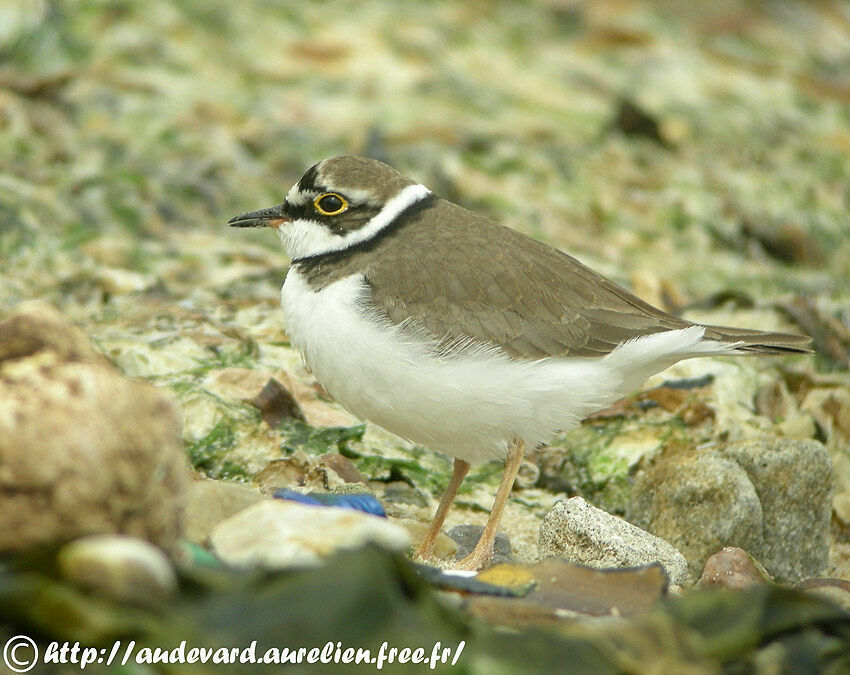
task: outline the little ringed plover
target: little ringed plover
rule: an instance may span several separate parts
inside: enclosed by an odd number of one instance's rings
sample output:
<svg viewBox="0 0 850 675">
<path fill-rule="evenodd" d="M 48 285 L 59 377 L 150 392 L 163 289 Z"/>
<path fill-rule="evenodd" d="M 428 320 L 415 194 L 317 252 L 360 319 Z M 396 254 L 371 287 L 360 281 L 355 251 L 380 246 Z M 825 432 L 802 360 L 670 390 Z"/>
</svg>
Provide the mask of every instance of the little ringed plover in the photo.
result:
<svg viewBox="0 0 850 675">
<path fill-rule="evenodd" d="M 228 222 L 235 227 L 275 227 L 292 262 L 282 288 L 282 305 L 291 341 L 323 387 L 350 412 L 409 440 L 454 457 L 453 474 L 418 556 L 429 557 L 449 508 L 471 463 L 505 458 L 505 470 L 486 527 L 474 551 L 459 563 L 461 568 L 478 569 L 489 562 L 499 521 L 527 446 L 535 447 L 638 388 L 647 378 L 682 359 L 711 355 L 805 353 L 809 338 L 798 335 L 695 324 L 659 310 L 560 251 L 445 200 L 380 161 L 341 155 L 313 165 L 276 206 L 242 214 Z"/>
</svg>

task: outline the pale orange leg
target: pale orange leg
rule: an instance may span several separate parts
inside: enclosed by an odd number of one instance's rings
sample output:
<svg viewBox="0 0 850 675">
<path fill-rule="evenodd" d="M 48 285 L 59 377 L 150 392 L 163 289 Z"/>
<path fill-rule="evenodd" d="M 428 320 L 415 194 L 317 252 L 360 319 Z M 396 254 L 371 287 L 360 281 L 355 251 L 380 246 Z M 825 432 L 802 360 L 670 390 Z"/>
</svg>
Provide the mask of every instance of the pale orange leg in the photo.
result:
<svg viewBox="0 0 850 675">
<path fill-rule="evenodd" d="M 525 443 L 520 440 L 509 450 L 501 483 L 498 489 L 489 517 L 479 541 L 471 553 L 456 564 L 456 569 L 471 570 L 478 570 L 487 565 L 492 557 L 495 538 L 501 518 L 518 471 L 522 463 L 525 451 Z"/>
<path fill-rule="evenodd" d="M 431 557 L 435 541 L 440 532 L 451 505 L 455 498 L 462 482 L 470 468 L 470 464 L 462 460 L 455 459 L 453 465 L 453 472 L 427 534 L 415 552 L 414 557 L 426 559 Z"/>
</svg>

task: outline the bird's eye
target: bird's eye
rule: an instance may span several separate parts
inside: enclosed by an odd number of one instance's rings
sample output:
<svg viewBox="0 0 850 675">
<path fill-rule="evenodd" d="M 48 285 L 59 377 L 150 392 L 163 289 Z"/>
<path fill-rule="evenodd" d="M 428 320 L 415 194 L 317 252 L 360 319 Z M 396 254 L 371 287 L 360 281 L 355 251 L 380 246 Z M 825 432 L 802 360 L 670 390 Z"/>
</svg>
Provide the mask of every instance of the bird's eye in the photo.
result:
<svg viewBox="0 0 850 675">
<path fill-rule="evenodd" d="M 314 201 L 314 205 L 316 209 L 320 214 L 328 216 L 338 215 L 348 209 L 348 203 L 344 197 L 336 193 L 326 193 L 317 197 Z"/>
</svg>

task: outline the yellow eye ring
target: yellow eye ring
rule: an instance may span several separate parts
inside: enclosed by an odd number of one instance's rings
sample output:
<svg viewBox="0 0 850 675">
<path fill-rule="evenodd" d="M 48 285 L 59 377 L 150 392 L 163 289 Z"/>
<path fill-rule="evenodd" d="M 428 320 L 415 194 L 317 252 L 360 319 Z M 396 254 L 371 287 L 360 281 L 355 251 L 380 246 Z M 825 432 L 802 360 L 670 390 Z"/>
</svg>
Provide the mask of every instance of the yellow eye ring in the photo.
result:
<svg viewBox="0 0 850 675">
<path fill-rule="evenodd" d="M 321 215 L 330 216 L 339 215 L 348 209 L 348 202 L 343 196 L 337 193 L 328 192 L 316 197 L 313 203 L 315 208 Z"/>
</svg>

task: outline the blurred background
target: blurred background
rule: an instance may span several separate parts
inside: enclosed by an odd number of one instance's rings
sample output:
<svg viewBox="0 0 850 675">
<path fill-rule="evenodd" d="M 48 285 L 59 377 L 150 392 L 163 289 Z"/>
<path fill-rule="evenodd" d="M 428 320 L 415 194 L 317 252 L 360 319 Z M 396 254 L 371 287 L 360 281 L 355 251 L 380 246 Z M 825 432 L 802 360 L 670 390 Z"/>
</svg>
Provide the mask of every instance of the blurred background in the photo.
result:
<svg viewBox="0 0 850 675">
<path fill-rule="evenodd" d="M 266 233 L 228 232 L 223 223 L 237 213 L 277 203 L 306 167 L 325 157 L 349 152 L 380 158 L 431 186 L 439 194 L 564 248 L 655 302 L 674 310 L 723 290 L 761 298 L 804 293 L 821 310 L 847 321 L 847 280 L 850 275 L 850 6 L 845 2 L 668 2 L 545 0 L 522 2 L 304 2 L 177 0 L 5 0 L 0 8 L 0 250 L 3 261 L 0 309 L 28 296 L 46 297 L 85 316 L 108 295 L 158 286 L 162 294 L 202 303 L 231 289 L 230 258 L 254 245 L 276 252 L 278 243 Z"/>
</svg>

